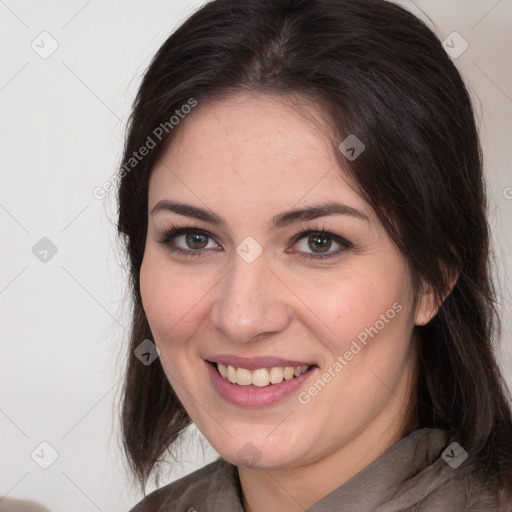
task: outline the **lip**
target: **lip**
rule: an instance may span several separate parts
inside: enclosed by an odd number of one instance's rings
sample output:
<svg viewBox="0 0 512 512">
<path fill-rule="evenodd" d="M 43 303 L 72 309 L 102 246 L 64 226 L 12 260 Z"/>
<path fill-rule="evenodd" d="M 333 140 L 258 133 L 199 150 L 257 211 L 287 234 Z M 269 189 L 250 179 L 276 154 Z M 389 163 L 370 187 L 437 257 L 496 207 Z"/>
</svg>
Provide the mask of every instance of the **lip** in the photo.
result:
<svg viewBox="0 0 512 512">
<path fill-rule="evenodd" d="M 206 360 L 211 363 L 220 363 L 238 368 L 243 368 L 249 370 L 254 370 L 264 368 L 281 367 L 312 366 L 316 363 L 277 358 L 270 356 L 264 356 L 249 358 L 231 355 L 220 354 L 222 355 L 215 355 L 207 358 Z"/>
<path fill-rule="evenodd" d="M 310 367 L 307 371 L 299 376 L 289 380 L 284 380 L 278 384 L 273 384 L 265 387 L 249 386 L 241 386 L 230 382 L 219 374 L 215 364 L 209 361 L 205 361 L 213 386 L 219 395 L 225 400 L 235 405 L 245 407 L 262 407 L 274 405 L 288 397 L 295 391 L 308 379 L 315 374 L 319 368 L 315 366 Z M 282 366 L 279 364 L 274 364 L 277 361 L 284 361 L 272 358 L 273 363 L 271 366 Z M 251 369 L 269 367 L 266 365 L 260 365 Z M 258 364 L 260 364 L 259 357 L 252 360 L 258 359 Z M 294 366 L 301 366 L 300 362 Z"/>
</svg>

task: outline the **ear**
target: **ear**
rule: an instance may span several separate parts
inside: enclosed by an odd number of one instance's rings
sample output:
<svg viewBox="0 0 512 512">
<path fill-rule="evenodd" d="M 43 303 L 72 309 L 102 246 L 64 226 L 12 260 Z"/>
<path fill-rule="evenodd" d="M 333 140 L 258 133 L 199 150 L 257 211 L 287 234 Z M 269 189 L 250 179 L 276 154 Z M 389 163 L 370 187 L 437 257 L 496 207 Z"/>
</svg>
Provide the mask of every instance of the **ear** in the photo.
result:
<svg viewBox="0 0 512 512">
<path fill-rule="evenodd" d="M 450 277 L 448 288 L 444 294 L 441 301 L 436 300 L 435 294 L 431 286 L 426 286 L 421 295 L 417 308 L 415 322 L 416 326 L 423 326 L 429 323 L 434 318 L 443 302 L 450 293 L 457 282 L 460 274 L 457 272 Z"/>
</svg>

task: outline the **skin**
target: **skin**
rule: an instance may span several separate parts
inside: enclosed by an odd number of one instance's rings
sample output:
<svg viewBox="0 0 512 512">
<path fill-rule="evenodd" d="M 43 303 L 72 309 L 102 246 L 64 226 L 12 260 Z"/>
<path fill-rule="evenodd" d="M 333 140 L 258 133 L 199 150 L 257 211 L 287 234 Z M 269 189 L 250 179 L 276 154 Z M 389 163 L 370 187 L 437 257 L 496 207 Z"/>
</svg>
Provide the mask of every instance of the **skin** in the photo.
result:
<svg viewBox="0 0 512 512">
<path fill-rule="evenodd" d="M 149 190 L 148 231 L 140 278 L 143 304 L 168 380 L 194 422 L 221 456 L 238 467 L 245 511 L 303 511 L 366 467 L 402 437 L 407 419 L 406 406 L 413 391 L 415 367 L 412 333 L 415 324 L 424 324 L 436 313 L 427 292 L 416 300 L 407 262 L 388 236 L 368 203 L 363 200 L 337 161 L 318 109 L 304 100 L 300 112 L 287 98 L 245 93 L 199 106 L 183 121 L 179 133 L 151 174 Z M 314 362 L 318 367 L 302 387 L 276 405 L 255 408 L 236 406 L 223 399 L 213 387 L 203 359 L 222 353 L 248 357 L 271 356 Z M 357 335 L 374 324 L 397 302 L 403 307 L 308 404 L 299 403 L 298 392 L 305 391 L 346 352 Z M 334 215 L 294 223 L 279 229 L 268 228 L 273 216 L 287 210 L 328 201 L 343 203 L 363 213 L 367 220 L 348 215 Z M 173 253 L 159 239 L 172 222 L 177 227 L 194 227 L 207 231 L 212 237 L 200 255 L 189 256 Z M 350 241 L 352 246 L 325 260 L 306 259 L 312 254 L 307 235 L 295 243 L 294 235 L 308 229 L 326 231 Z M 149 214 L 155 205 L 164 198 L 212 210 L 226 221 L 226 225 L 216 225 L 167 211 Z M 261 245 L 263 252 L 250 264 L 240 257 L 235 248 L 249 235 Z M 242 461 L 239 451 L 250 442 L 256 449 L 253 464 Z M 174 246 L 191 251 L 182 235 L 174 240 Z M 334 242 L 326 252 L 335 253 L 339 246 Z"/>
</svg>

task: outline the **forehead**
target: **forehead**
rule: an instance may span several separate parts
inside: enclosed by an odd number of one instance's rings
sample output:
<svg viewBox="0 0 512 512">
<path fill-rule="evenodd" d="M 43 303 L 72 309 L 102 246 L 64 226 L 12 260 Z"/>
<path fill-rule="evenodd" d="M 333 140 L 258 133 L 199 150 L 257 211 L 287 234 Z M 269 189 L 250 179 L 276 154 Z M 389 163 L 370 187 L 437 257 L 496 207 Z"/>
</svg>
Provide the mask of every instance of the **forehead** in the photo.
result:
<svg viewBox="0 0 512 512">
<path fill-rule="evenodd" d="M 150 179 L 149 206 L 170 196 L 195 202 L 201 201 L 213 207 L 241 209 L 269 206 L 289 207 L 310 202 L 344 200 L 359 208 L 369 211 L 369 207 L 354 189 L 340 165 L 320 110 L 306 100 L 292 102 L 289 98 L 250 93 L 244 93 L 197 107 L 184 121 L 177 136 L 153 171 Z"/>
</svg>

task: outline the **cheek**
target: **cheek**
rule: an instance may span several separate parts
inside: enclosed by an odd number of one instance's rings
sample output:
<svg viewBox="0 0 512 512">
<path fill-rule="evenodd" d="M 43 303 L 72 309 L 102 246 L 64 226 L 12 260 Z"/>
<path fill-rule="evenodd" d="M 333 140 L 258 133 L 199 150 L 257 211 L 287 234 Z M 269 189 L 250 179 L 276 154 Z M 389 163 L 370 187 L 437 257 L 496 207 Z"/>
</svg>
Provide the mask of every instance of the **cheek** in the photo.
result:
<svg viewBox="0 0 512 512">
<path fill-rule="evenodd" d="M 374 327 L 377 323 L 377 330 L 382 333 L 386 332 L 394 337 L 404 326 L 409 324 L 411 293 L 409 274 L 405 266 L 395 260 L 393 265 L 382 265 L 376 266 L 372 264 L 344 267 L 339 273 L 316 277 L 314 289 L 310 286 L 311 278 L 301 281 L 299 294 L 306 308 L 315 313 L 317 323 L 326 340 L 330 340 L 331 350 L 344 351 L 351 342 L 359 336 L 364 342 L 365 334 L 368 338 L 367 328 L 375 333 Z"/>
<path fill-rule="evenodd" d="M 161 255 L 157 254 L 154 250 L 148 249 L 145 253 L 140 272 L 140 287 L 143 306 L 157 346 L 168 350 L 171 346 L 171 339 L 174 346 L 180 340 L 187 338 L 187 332 L 197 327 L 197 318 L 200 311 L 205 290 L 204 278 L 194 277 L 178 271 L 177 267 L 169 265 Z"/>
<path fill-rule="evenodd" d="M 336 356 L 342 356 L 339 384 L 347 391 L 343 398 L 351 408 L 357 403 L 368 403 L 371 410 L 387 392 L 387 388 L 382 385 L 382 381 L 386 382 L 392 390 L 397 383 L 405 364 L 409 357 L 409 346 L 414 323 L 411 299 L 411 284 L 408 269 L 395 261 L 395 266 L 385 267 L 383 272 L 370 272 L 366 275 L 355 273 L 344 281 L 343 293 L 338 292 L 332 301 L 326 299 L 327 315 L 336 320 L 331 329 L 335 334 L 330 336 L 330 352 Z"/>
</svg>

